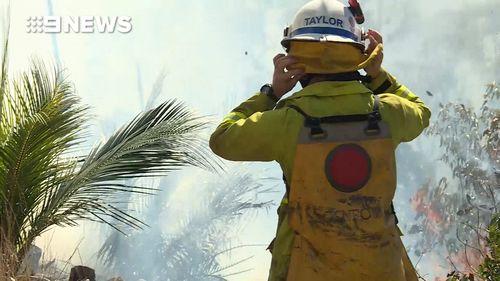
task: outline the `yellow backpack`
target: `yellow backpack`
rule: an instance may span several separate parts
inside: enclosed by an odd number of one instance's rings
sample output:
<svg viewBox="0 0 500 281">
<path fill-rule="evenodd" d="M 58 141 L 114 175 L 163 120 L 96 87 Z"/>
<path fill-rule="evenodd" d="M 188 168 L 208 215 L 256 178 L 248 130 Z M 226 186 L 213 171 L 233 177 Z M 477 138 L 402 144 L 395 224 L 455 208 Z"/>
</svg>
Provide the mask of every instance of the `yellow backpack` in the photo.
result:
<svg viewBox="0 0 500 281">
<path fill-rule="evenodd" d="M 289 105 L 305 117 L 305 123 L 299 136 L 289 193 L 289 223 L 295 234 L 287 281 L 378 280 L 416 280 L 415 272 L 403 246 L 396 225 L 392 202 L 396 187 L 396 169 L 393 143 L 388 124 L 382 120 L 379 111 L 379 99 L 376 95 L 373 111 L 368 114 L 333 116 L 317 118 L 308 115 L 297 106 Z"/>
</svg>

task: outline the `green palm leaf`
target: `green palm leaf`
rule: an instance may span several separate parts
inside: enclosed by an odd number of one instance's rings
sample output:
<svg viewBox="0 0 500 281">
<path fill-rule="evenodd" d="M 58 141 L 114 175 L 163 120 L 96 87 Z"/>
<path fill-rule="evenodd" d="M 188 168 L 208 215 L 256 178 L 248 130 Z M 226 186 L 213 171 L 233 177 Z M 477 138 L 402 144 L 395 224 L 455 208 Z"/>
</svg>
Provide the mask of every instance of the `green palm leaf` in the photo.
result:
<svg viewBox="0 0 500 281">
<path fill-rule="evenodd" d="M 60 72 L 54 71 L 52 76 L 48 74 L 43 63 L 34 62 L 31 71 L 22 75 L 18 80 L 13 82 L 11 91 L 6 92 L 4 96 L 4 106 L 2 114 L 6 134 L 0 150 L 0 213 L 1 219 L 0 226 L 5 235 L 16 245 L 21 253 L 26 250 L 24 246 L 26 241 L 31 241 L 37 236 L 32 233 L 40 234 L 39 223 L 40 219 L 47 221 L 43 216 L 41 218 L 43 202 L 47 200 L 47 194 L 51 194 L 56 187 L 67 181 L 77 162 L 62 158 L 63 154 L 67 152 L 81 140 L 80 131 L 84 128 L 86 108 L 78 105 L 79 99 L 73 95 L 71 85 L 64 80 Z"/>
<path fill-rule="evenodd" d="M 53 225 L 70 226 L 77 225 L 78 220 L 85 219 L 107 223 L 120 230 L 124 226 L 142 228 L 144 224 L 119 208 L 125 204 L 123 192 L 153 193 L 155 189 L 139 186 L 124 180 L 136 177 L 153 177 L 190 165 L 212 170 L 219 166 L 208 157 L 207 145 L 199 137 L 199 132 L 207 125 L 203 120 L 194 116 L 180 101 L 168 101 L 138 116 L 120 129 L 105 142 L 93 148 L 86 157 L 76 157 L 75 153 L 83 141 L 88 119 L 88 108 L 80 105 L 80 100 L 74 93 L 72 85 L 65 80 L 61 72 L 56 69 L 49 73 L 44 63 L 33 61 L 31 69 L 9 84 L 8 80 L 1 88 L 0 151 L 0 250 L 13 244 L 19 260 L 23 258 L 35 238 Z"/>
<path fill-rule="evenodd" d="M 169 171 L 188 165 L 196 166 L 208 169 L 215 169 L 205 155 L 209 155 L 206 151 L 206 145 L 198 139 L 196 132 L 204 128 L 205 124 L 199 118 L 195 118 L 182 104 L 175 101 L 169 101 L 137 117 L 127 125 L 118 130 L 107 142 L 93 149 L 73 177 L 61 189 L 61 197 L 69 197 L 65 200 L 50 200 L 55 204 L 63 202 L 56 207 L 64 212 L 64 216 L 70 218 L 74 216 L 78 218 L 83 214 L 91 214 L 97 220 L 107 222 L 106 217 L 112 218 L 118 222 L 137 228 L 142 226 L 138 221 L 108 204 L 111 200 L 122 200 L 119 193 L 124 191 L 135 192 L 148 192 L 152 189 L 130 185 L 113 183 L 113 181 L 146 176 L 157 176 Z M 73 215 L 68 217 L 68 212 Z M 75 210 L 73 206 L 79 206 Z"/>
</svg>

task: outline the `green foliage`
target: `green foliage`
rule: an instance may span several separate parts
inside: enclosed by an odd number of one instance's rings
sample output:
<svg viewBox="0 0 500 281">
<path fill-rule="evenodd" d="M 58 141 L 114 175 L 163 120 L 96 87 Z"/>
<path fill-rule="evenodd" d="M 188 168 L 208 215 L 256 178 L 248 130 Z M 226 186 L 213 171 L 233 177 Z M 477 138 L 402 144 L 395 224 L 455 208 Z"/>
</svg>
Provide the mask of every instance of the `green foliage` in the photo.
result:
<svg viewBox="0 0 500 281">
<path fill-rule="evenodd" d="M 443 177 L 435 187 L 429 183 L 419 191 L 420 195 L 416 196 L 422 202 L 420 210 L 425 224 L 423 231 L 423 241 L 416 245 L 427 245 L 423 252 L 433 249 L 438 245 L 445 246 L 448 253 L 448 258 L 455 270 L 447 276 L 448 280 L 498 280 L 500 275 L 498 269 L 498 200 L 500 160 L 500 155 L 498 146 L 500 138 L 500 110 L 498 104 L 500 100 L 500 93 L 499 86 L 495 83 L 487 85 L 483 103 L 478 113 L 472 108 L 456 103 L 440 104 L 440 110 L 437 120 L 426 133 L 438 137 L 444 150 L 441 160 L 452 170 L 453 179 Z M 486 240 L 486 226 L 490 223 L 488 228 L 489 238 Z"/>
<path fill-rule="evenodd" d="M 197 280 L 226 280 L 226 277 L 245 272 L 239 269 L 250 256 L 228 265 L 221 265 L 220 257 L 246 245 L 234 247 L 230 245 L 235 227 L 245 215 L 270 206 L 271 202 L 259 200 L 258 195 L 268 191 L 250 174 L 245 170 L 236 169 L 233 167 L 230 172 L 219 174 L 213 179 L 194 182 L 190 185 L 183 187 L 194 191 L 196 196 L 190 196 L 189 204 L 181 208 L 185 213 L 177 209 L 178 202 L 172 196 L 176 187 L 166 188 L 169 184 L 167 176 L 147 184 L 166 191 L 154 197 L 150 197 L 143 201 L 143 196 L 127 193 L 122 198 L 135 203 L 126 205 L 126 209 L 144 217 L 144 221 L 151 226 L 147 229 L 135 232 L 126 236 L 114 230 L 109 231 L 98 253 L 99 260 L 104 264 L 107 273 L 121 276 L 127 279 L 143 278 L 147 280 Z M 139 102 L 145 105 L 145 109 L 152 108 L 161 94 L 165 73 L 160 72 L 146 101 L 141 91 Z M 136 180 L 124 181 L 130 184 Z M 176 217 L 174 224 L 170 218 Z M 207 174 L 198 177 L 206 178 Z M 176 227 L 176 231 L 170 230 Z"/>
<path fill-rule="evenodd" d="M 482 106 L 478 112 L 471 108 L 459 103 L 440 104 L 440 110 L 436 119 L 426 133 L 439 139 L 439 144 L 444 150 L 440 159 L 452 172 L 452 178 L 443 177 L 435 184 L 430 180 L 412 197 L 412 204 L 417 213 L 418 220 L 410 229 L 410 233 L 424 233 L 413 247 L 417 255 L 428 252 L 435 251 L 438 246 L 444 247 L 450 256 L 461 255 L 465 244 L 473 250 L 468 253 L 475 256 L 485 254 L 480 250 L 484 247 L 478 238 L 485 235 L 479 230 L 487 225 L 491 218 L 492 214 L 498 211 L 498 205 L 496 197 L 498 188 L 497 175 L 500 164 L 499 142 L 500 130 L 500 111 L 498 105 L 500 99 L 498 85 L 490 83 L 487 87 Z M 469 262 L 475 263 L 477 259 Z"/>
<path fill-rule="evenodd" d="M 497 213 L 492 219 L 488 229 L 489 237 L 488 235 L 487 244 L 491 255 L 486 256 L 483 263 L 479 267 L 478 271 L 478 275 L 485 280 L 490 281 L 500 281 L 500 213 Z"/>
<path fill-rule="evenodd" d="M 487 245 L 490 251 L 490 255 L 487 255 L 482 263 L 477 270 L 477 274 L 476 275 L 472 273 L 467 274 L 463 274 L 455 271 L 447 275 L 447 281 L 470 281 L 477 280 L 477 278 L 487 281 L 499 281 L 500 279 L 500 213 L 497 213 L 493 218 L 488 228 L 489 237 L 487 239 Z"/>
<path fill-rule="evenodd" d="M 145 224 L 119 208 L 124 203 L 120 194 L 133 192 L 140 193 L 153 193 L 154 189 L 122 183 L 126 179 L 137 177 L 153 177 L 189 165 L 210 169 L 214 168 L 205 147 L 198 134 L 205 126 L 205 122 L 191 113 L 183 104 L 176 101 L 168 101 L 139 115 L 112 135 L 106 142 L 96 145 L 87 156 L 80 156 L 89 114 L 88 107 L 81 105 L 79 97 L 75 94 L 71 83 L 66 80 L 62 72 L 54 67 L 51 71 L 40 61 L 33 61 L 30 69 L 14 79 L 7 77 L 7 40 L 4 46 L 0 91 L 0 257 L 9 252 L 15 252 L 17 257 L 12 273 L 16 271 L 35 238 L 52 226 L 74 226 L 82 219 L 106 223 L 117 229 L 125 227 L 140 228 Z"/>
</svg>

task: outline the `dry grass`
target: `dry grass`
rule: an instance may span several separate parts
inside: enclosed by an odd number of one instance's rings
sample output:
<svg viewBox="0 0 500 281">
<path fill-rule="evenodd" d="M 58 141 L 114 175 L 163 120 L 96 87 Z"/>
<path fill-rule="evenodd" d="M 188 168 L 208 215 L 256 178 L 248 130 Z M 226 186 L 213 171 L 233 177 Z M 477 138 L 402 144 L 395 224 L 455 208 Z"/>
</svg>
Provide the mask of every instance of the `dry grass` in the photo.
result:
<svg viewBox="0 0 500 281">
<path fill-rule="evenodd" d="M 55 264 L 55 259 L 42 264 L 41 268 L 40 268 L 43 273 L 34 274 L 19 261 L 16 254 L 15 248 L 4 235 L 0 232 L 0 281 L 46 281 L 67 280 L 67 274 L 59 269 Z M 59 276 L 56 278 L 52 278 L 47 276 Z"/>
<path fill-rule="evenodd" d="M 5 239 L 5 236 L 0 231 L 0 281 L 12 281 L 11 277 L 15 276 L 16 274 L 18 263 L 17 257 L 15 249 L 15 246 L 9 243 L 8 239 Z"/>
</svg>

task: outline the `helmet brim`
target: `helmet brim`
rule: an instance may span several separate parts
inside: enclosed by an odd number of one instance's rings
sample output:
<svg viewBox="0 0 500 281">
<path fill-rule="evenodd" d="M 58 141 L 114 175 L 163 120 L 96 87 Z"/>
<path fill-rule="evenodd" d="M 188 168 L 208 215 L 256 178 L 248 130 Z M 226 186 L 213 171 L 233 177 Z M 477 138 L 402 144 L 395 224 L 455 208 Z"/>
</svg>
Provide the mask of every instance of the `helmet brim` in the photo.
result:
<svg viewBox="0 0 500 281">
<path fill-rule="evenodd" d="M 365 50 L 365 45 L 361 43 L 348 38 L 332 35 L 328 35 L 326 36 L 322 35 L 318 35 L 312 34 L 310 35 L 306 34 L 302 34 L 304 35 L 296 36 L 293 38 L 285 38 L 280 42 L 283 47 L 288 49 L 290 46 L 290 42 L 294 41 L 309 42 L 332 42 L 344 44 L 350 44 L 358 48 L 363 51 Z"/>
</svg>

